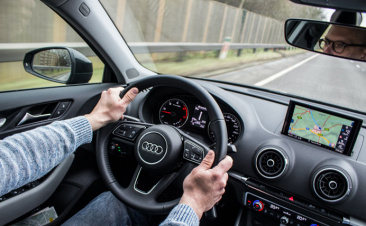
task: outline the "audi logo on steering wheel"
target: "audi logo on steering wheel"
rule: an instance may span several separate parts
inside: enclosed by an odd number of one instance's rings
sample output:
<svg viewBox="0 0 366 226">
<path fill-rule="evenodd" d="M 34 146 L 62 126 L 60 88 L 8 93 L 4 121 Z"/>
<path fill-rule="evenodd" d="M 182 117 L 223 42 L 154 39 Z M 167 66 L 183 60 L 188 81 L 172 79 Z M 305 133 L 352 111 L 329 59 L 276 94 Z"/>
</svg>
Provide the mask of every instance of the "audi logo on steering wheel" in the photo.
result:
<svg viewBox="0 0 366 226">
<path fill-rule="evenodd" d="M 157 144 L 147 142 L 149 141 L 144 141 L 141 146 L 143 151 L 146 151 L 157 155 L 161 155 L 163 153 L 163 149 L 162 146 L 157 145 Z"/>
</svg>

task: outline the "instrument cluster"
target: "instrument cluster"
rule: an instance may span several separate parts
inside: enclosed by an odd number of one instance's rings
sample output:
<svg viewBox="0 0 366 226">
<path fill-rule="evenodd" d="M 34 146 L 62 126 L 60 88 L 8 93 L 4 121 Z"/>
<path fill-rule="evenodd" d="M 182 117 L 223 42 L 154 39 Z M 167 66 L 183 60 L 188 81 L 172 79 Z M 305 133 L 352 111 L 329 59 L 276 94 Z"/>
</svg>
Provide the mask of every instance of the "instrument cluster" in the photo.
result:
<svg viewBox="0 0 366 226">
<path fill-rule="evenodd" d="M 169 98 L 166 98 L 160 102 L 154 111 L 153 122 L 159 124 L 171 125 L 177 128 L 196 133 L 201 134 L 212 142 L 216 141 L 214 133 L 210 129 L 210 119 L 206 107 L 201 104 L 196 98 L 182 95 Z M 228 135 L 228 143 L 234 143 L 238 140 L 242 133 L 244 126 L 240 118 L 236 112 L 224 104 L 218 103 L 221 109 L 226 123 Z"/>
</svg>

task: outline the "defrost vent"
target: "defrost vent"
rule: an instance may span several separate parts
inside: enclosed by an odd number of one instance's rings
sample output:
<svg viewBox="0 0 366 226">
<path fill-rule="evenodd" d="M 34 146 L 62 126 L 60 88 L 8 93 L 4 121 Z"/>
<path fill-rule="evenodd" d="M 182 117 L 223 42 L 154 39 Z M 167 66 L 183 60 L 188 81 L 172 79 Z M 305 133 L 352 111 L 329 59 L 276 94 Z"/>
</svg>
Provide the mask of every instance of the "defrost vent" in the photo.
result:
<svg viewBox="0 0 366 226">
<path fill-rule="evenodd" d="M 315 194 L 320 198 L 325 201 L 332 202 L 340 201 L 349 194 L 351 188 L 348 180 L 344 173 L 338 170 L 329 168 L 330 169 L 324 169 L 318 172 L 315 177 L 313 183 Z"/>
<path fill-rule="evenodd" d="M 270 179 L 272 179 L 280 177 L 284 172 L 286 168 L 287 164 L 287 160 L 283 153 L 277 149 L 273 148 L 263 148 L 265 149 L 261 149 L 257 155 L 256 160 L 256 167 L 259 174 L 264 177 Z"/>
</svg>

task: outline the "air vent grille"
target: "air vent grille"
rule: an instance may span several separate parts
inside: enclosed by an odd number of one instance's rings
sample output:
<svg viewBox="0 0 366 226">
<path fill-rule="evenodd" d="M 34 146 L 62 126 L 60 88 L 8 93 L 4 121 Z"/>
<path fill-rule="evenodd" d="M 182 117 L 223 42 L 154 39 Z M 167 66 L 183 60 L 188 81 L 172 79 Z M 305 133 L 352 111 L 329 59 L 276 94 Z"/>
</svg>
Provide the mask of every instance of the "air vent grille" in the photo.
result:
<svg viewBox="0 0 366 226">
<path fill-rule="evenodd" d="M 346 196 L 349 189 L 349 185 L 346 176 L 342 173 L 336 170 L 330 169 L 326 170 L 324 170 L 318 173 L 314 180 L 314 187 L 316 194 L 324 200 L 329 201 L 338 201 Z"/>
<path fill-rule="evenodd" d="M 284 171 L 286 166 L 286 160 L 284 156 L 279 150 L 275 149 L 265 149 L 261 151 L 257 157 L 256 163 L 258 172 L 263 176 L 267 178 L 276 178 L 280 176 Z"/>
</svg>

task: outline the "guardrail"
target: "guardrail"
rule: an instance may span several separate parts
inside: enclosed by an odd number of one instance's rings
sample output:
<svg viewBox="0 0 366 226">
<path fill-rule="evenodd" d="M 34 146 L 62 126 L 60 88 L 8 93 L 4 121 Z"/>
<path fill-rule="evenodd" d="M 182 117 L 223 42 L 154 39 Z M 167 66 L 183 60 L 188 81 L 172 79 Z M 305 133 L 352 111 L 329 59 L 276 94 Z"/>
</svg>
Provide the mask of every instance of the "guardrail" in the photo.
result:
<svg viewBox="0 0 366 226">
<path fill-rule="evenodd" d="M 90 49 L 86 43 L 73 43 L 69 42 L 67 43 L 0 43 L 0 62 L 24 61 L 23 60 L 25 53 L 38 48 L 57 46 L 64 46 L 72 48 L 80 52 L 86 56 L 95 56 L 96 54 Z M 175 52 L 198 51 L 203 51 L 222 50 L 223 43 L 183 43 L 159 42 L 147 43 L 129 43 L 129 46 L 134 54 L 151 53 Z M 229 49 L 233 49 L 237 50 L 244 49 L 254 49 L 261 48 L 268 49 L 287 48 L 292 46 L 285 44 L 262 44 L 240 43 L 231 43 Z"/>
<path fill-rule="evenodd" d="M 35 70 L 45 70 L 43 69 L 48 70 L 52 69 L 55 70 L 63 70 L 61 69 L 71 70 L 71 66 L 67 67 L 68 66 L 56 66 L 40 65 L 32 65 L 32 68 Z"/>
</svg>

